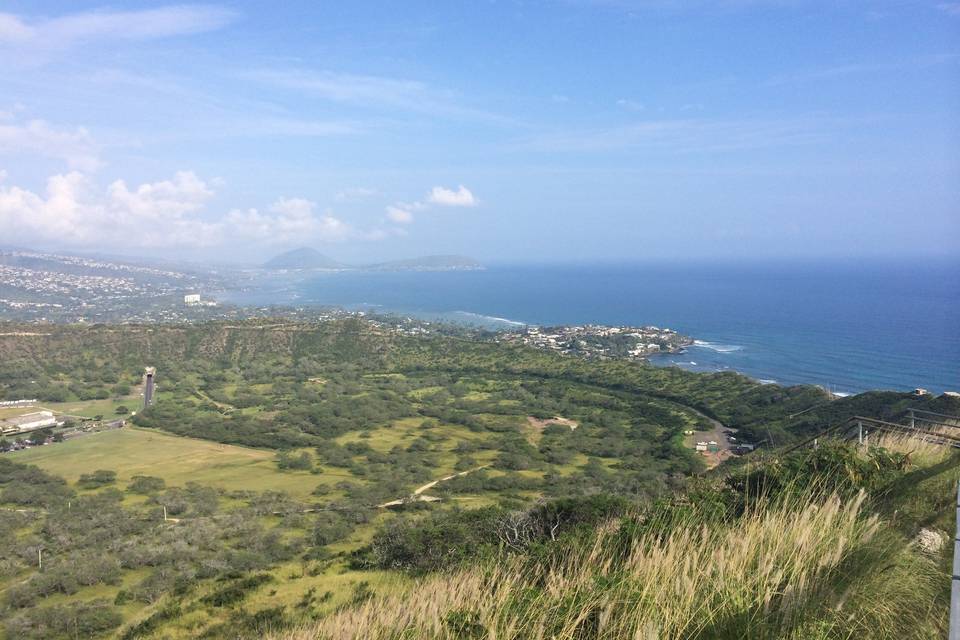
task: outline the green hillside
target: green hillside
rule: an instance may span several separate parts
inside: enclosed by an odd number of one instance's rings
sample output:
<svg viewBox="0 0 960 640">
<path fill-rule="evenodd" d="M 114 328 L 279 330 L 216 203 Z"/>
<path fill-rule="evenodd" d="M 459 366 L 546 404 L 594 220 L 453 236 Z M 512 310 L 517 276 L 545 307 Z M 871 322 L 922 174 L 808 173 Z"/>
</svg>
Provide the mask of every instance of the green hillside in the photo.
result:
<svg viewBox="0 0 960 640">
<path fill-rule="evenodd" d="M 940 604 L 946 556 L 918 555 L 909 543 L 922 528 L 951 532 L 955 458 L 896 441 L 867 451 L 825 447 L 813 459 L 805 448 L 781 460 L 774 451 L 858 413 L 895 420 L 909 405 L 956 414 L 956 400 L 882 392 L 835 400 L 818 388 L 762 385 L 738 374 L 698 374 L 622 361 L 587 361 L 448 332 L 415 336 L 376 322 L 348 319 L 318 323 L 257 321 L 174 326 L 52 326 L 20 336 L 16 326 L 0 335 L 0 399 L 37 397 L 41 405 L 80 419 L 137 415 L 121 430 L 69 432 L 67 440 L 0 455 L 0 605 L 6 638 L 110 637 L 135 638 L 237 638 L 302 629 L 305 637 L 397 637 L 391 612 L 407 610 L 419 637 L 621 637 L 627 629 L 669 637 L 854 637 L 840 601 L 854 603 L 866 624 L 891 623 L 865 604 L 872 598 L 868 567 L 910 567 L 909 593 L 891 593 L 892 601 L 919 593 Z M 764 448 L 709 472 L 683 431 L 716 430 L 716 420 Z M 932 604 L 909 619 L 911 636 L 859 635 L 855 637 L 936 637 L 943 618 Z M 157 392 L 154 406 L 138 411 L 140 377 L 145 366 L 156 367 Z M 809 567 L 791 548 L 808 544 L 831 563 Z M 789 525 L 823 537 L 811 540 L 773 535 Z M 787 563 L 745 584 L 767 557 Z M 701 569 L 721 557 L 724 585 Z M 795 613 L 770 617 L 790 593 Z M 659 619 L 672 601 L 691 603 Z M 674 591 L 649 592 L 650 584 L 673 584 Z M 654 548 L 671 562 L 643 557 Z"/>
</svg>

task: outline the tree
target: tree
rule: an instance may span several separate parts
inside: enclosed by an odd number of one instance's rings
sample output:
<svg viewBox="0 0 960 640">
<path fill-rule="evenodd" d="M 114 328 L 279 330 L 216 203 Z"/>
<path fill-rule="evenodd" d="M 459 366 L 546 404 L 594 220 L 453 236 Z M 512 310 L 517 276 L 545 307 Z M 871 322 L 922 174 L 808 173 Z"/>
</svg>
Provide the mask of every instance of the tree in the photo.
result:
<svg viewBox="0 0 960 640">
<path fill-rule="evenodd" d="M 44 429 L 40 429 L 32 432 L 28 437 L 28 441 L 32 444 L 37 445 L 45 443 L 47 440 L 52 438 L 53 434 L 52 430 L 48 428 Z"/>
<path fill-rule="evenodd" d="M 130 412 L 129 408 L 123 405 L 119 405 L 115 410 L 116 415 L 125 415 L 130 413 Z"/>
</svg>

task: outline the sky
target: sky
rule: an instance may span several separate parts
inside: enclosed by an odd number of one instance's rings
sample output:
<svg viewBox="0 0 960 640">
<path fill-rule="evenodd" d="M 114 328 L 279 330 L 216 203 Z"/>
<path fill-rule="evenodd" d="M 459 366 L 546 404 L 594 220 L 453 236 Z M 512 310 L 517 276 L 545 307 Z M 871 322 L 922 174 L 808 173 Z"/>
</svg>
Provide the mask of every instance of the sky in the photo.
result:
<svg viewBox="0 0 960 640">
<path fill-rule="evenodd" d="M 253 263 L 287 249 L 308 245 L 340 260 L 371 261 L 431 254 L 463 254 L 487 261 L 519 262 L 960 257 L 960 2 L 937 0 L 612 0 L 393 2 L 250 1 L 207 4 L 8 0 L 0 1 L 0 246 Z"/>
</svg>

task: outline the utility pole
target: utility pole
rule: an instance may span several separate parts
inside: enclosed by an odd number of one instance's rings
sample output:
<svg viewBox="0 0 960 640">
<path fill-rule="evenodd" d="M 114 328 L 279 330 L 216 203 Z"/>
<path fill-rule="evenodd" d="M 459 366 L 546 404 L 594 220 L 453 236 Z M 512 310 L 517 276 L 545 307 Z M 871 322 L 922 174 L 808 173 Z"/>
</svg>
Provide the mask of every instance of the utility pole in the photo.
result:
<svg viewBox="0 0 960 640">
<path fill-rule="evenodd" d="M 42 547 L 38 547 L 38 569 L 42 571 Z"/>
<path fill-rule="evenodd" d="M 163 518 L 166 523 L 167 520 L 167 509 L 165 505 L 163 507 Z"/>
<path fill-rule="evenodd" d="M 862 445 L 863 443 L 863 426 L 862 421 L 857 420 L 859 421 L 857 422 L 858 428 L 858 444 Z"/>
</svg>

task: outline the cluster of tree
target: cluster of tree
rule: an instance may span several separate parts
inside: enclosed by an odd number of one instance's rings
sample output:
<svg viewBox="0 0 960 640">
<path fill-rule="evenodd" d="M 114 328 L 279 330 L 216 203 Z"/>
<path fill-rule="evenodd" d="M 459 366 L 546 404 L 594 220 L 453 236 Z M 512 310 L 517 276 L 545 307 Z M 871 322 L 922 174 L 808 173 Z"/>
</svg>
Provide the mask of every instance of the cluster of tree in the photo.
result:
<svg viewBox="0 0 960 640">
<path fill-rule="evenodd" d="M 35 466 L 19 464 L 5 458 L 0 458 L 0 503 L 9 503 L 24 506 L 48 506 L 59 503 L 72 496 L 74 492 L 67 485 L 65 480 L 47 473 Z"/>
<path fill-rule="evenodd" d="M 351 562 L 355 568 L 375 567 L 419 573 L 447 569 L 502 550 L 523 551 L 537 545 L 554 542 L 564 536 L 577 535 L 577 531 L 588 531 L 601 522 L 624 515 L 630 504 L 624 498 L 608 495 L 595 495 L 587 497 L 541 502 L 525 509 L 513 510 L 500 507 L 489 507 L 467 510 L 456 509 L 431 512 L 425 516 L 400 516 L 389 521 L 378 530 L 370 544 L 353 554 Z"/>
<path fill-rule="evenodd" d="M 110 485 L 115 484 L 116 480 L 116 472 L 109 470 L 102 470 L 97 470 L 90 474 L 81 474 L 76 484 L 79 488 L 88 490 L 95 489 Z"/>
<path fill-rule="evenodd" d="M 149 496 L 146 501 L 124 502 L 124 494 L 114 487 L 115 472 L 100 469 L 77 482 L 88 490 L 78 496 L 61 480 L 32 467 L 0 457 L 0 502 L 44 507 L 28 511 L 0 510 L 0 581 L 32 571 L 7 587 L 0 598 L 0 615 L 5 621 L 6 638 L 49 638 L 100 637 L 116 629 L 123 622 L 120 607 L 127 603 L 153 604 L 165 599 L 174 604 L 185 598 L 194 598 L 202 606 L 214 609 L 233 606 L 266 582 L 263 572 L 302 554 L 315 543 L 314 524 L 300 513 L 303 508 L 281 492 L 235 492 L 229 496 L 231 508 L 224 512 L 222 491 L 196 484 L 167 488 L 161 478 L 135 476 L 126 491 Z M 129 571 L 146 571 L 146 576 L 118 591 L 115 600 L 48 605 L 51 595 L 82 597 L 82 590 L 95 585 L 117 586 Z M 123 632 L 124 637 L 136 637 L 171 621 L 159 612 Z M 38 487 L 44 497 L 42 503 L 22 493 L 22 486 Z M 236 631 L 241 623 L 258 624 L 256 620 L 232 618 L 230 630 Z M 176 524 L 163 521 L 162 508 L 180 520 Z M 279 515 L 279 525 L 268 525 L 261 517 Z M 42 553 L 43 571 L 36 569 Z"/>
<path fill-rule="evenodd" d="M 4 625 L 6 637 L 24 640 L 73 640 L 77 638 L 94 638 L 103 636 L 121 625 L 123 617 L 107 602 L 100 599 L 89 602 L 84 601 L 29 610 L 8 619 Z"/>
</svg>

